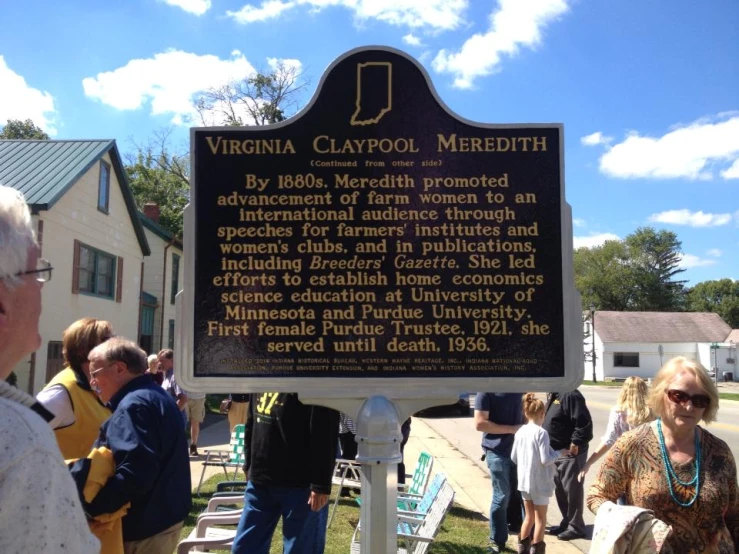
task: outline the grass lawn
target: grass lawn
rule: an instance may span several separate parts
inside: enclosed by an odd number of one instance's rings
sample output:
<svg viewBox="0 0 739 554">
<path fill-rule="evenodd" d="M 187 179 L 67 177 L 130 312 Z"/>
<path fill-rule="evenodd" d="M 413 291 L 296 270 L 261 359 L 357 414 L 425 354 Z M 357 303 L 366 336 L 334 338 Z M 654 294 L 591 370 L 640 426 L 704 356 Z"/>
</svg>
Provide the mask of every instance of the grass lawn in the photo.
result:
<svg viewBox="0 0 739 554">
<path fill-rule="evenodd" d="M 488 532 L 488 524 L 486 519 L 478 513 L 467 510 L 455 504 L 448 513 L 435 540 L 427 552 L 434 554 L 483 554 L 487 552 Z M 333 521 L 327 532 L 325 554 L 345 554 L 349 552 L 351 539 L 360 516 L 359 507 L 353 499 L 340 498 L 339 506 Z M 210 495 L 214 492 L 216 483 L 224 480 L 224 475 L 216 475 L 203 484 L 200 497 L 193 496 L 193 507 L 185 522 L 181 537 L 185 538 L 191 531 L 195 524 L 198 515 L 205 510 Z M 279 523 L 271 547 L 270 554 L 278 554 L 282 552 L 281 527 Z M 513 537 L 508 546 L 515 548 Z M 226 549 L 213 552 L 228 552 Z"/>
</svg>

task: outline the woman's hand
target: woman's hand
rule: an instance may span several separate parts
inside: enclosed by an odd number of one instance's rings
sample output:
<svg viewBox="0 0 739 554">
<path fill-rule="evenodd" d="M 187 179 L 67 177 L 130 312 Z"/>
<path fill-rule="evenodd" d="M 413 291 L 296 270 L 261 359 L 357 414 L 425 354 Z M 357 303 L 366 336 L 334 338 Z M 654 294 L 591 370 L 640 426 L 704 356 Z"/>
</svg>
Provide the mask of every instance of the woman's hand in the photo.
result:
<svg viewBox="0 0 739 554">
<path fill-rule="evenodd" d="M 578 475 L 577 478 L 579 482 L 583 482 L 584 478 L 586 474 L 589 470 L 590 468 L 590 464 L 586 463 L 581 470 Z"/>
</svg>

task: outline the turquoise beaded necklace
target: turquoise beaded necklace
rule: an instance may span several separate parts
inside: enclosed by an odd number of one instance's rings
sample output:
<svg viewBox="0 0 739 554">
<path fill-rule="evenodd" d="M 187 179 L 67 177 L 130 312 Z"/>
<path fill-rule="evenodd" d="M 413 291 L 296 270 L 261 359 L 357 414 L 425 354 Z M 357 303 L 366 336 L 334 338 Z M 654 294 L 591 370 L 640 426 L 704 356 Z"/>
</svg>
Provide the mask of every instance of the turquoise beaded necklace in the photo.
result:
<svg viewBox="0 0 739 554">
<path fill-rule="evenodd" d="M 665 476 L 667 481 L 669 492 L 674 502 L 682 507 L 689 507 L 694 504 L 699 495 L 700 487 L 701 447 L 698 430 L 695 431 L 695 476 L 689 481 L 684 482 L 676 474 L 669 457 L 666 446 L 662 429 L 661 418 L 658 418 L 657 425 L 658 435 L 661 453 L 665 469 Z M 689 501 L 684 502 L 677 497 L 673 488 L 673 479 L 679 484 L 683 486 L 695 486 L 695 491 L 693 496 Z"/>
</svg>

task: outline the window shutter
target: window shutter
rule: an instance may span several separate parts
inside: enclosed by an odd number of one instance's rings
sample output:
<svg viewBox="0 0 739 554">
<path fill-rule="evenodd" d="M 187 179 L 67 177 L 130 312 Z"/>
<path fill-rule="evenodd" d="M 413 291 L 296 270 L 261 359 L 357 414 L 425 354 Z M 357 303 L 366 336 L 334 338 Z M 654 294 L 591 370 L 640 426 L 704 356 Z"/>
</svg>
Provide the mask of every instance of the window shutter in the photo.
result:
<svg viewBox="0 0 739 554">
<path fill-rule="evenodd" d="M 72 288 L 72 294 L 79 294 L 79 282 L 80 260 L 80 241 L 74 239 L 73 265 Z"/>
<path fill-rule="evenodd" d="M 117 261 L 117 272 L 116 295 L 116 302 L 121 304 L 122 300 L 122 289 L 123 267 L 123 258 L 118 256 Z"/>
</svg>

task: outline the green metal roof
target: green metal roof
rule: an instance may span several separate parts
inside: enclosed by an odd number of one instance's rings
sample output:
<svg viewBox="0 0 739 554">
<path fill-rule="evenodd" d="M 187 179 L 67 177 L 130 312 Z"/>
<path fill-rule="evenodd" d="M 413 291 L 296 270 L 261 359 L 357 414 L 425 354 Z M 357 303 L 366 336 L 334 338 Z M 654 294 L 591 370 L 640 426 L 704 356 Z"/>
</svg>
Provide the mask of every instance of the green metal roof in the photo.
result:
<svg viewBox="0 0 739 554">
<path fill-rule="evenodd" d="M 150 231 L 164 240 L 172 243 L 182 250 L 183 246 L 181 239 L 162 226 L 151 219 L 141 212 L 138 212 L 138 216 L 143 226 L 149 229 Z"/>
<path fill-rule="evenodd" d="M 69 189 L 75 182 L 107 153 L 109 153 L 139 244 L 144 255 L 150 255 L 150 249 L 137 214 L 138 213 L 116 144 L 115 140 L 0 140 L 0 184 L 9 186 L 21 191 L 34 214 L 50 209 Z"/>
<path fill-rule="evenodd" d="M 154 295 L 145 291 L 142 291 L 142 300 L 144 304 L 153 305 L 157 305 L 158 303 L 157 297 Z"/>
</svg>

